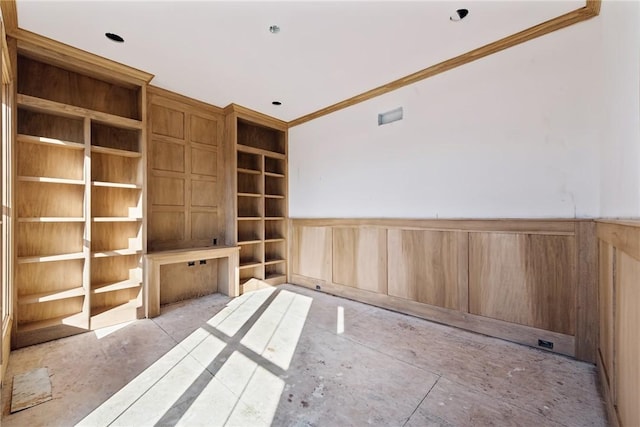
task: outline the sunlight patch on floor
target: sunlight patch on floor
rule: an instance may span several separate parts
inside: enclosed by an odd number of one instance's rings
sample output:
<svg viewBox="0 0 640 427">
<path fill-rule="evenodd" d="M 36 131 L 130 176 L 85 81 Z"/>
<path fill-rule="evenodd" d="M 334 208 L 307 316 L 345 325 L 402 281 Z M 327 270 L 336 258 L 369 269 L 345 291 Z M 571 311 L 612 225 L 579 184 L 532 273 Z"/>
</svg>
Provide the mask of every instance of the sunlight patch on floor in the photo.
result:
<svg viewBox="0 0 640 427">
<path fill-rule="evenodd" d="M 101 339 L 111 334 L 128 326 L 134 322 L 135 321 L 131 321 L 123 323 L 122 323 L 115 325 L 98 329 L 94 331 L 95 335 L 97 339 Z"/>
<path fill-rule="evenodd" d="M 290 363 L 311 305 L 311 298 L 300 295 L 287 291 L 282 290 L 244 337 L 240 343 L 285 370 L 289 368 Z"/>
<path fill-rule="evenodd" d="M 312 304 L 313 298 L 269 287 L 246 294 L 233 300 L 223 309 L 120 390 L 78 424 L 85 426 L 127 425 L 143 426 L 170 421 L 179 425 L 269 425 L 275 414 L 286 383 L 281 377 L 290 365 Z"/>
<path fill-rule="evenodd" d="M 337 307 L 337 312 L 336 333 L 339 334 L 343 334 L 345 329 L 344 328 L 344 307 L 340 306 Z"/>
</svg>

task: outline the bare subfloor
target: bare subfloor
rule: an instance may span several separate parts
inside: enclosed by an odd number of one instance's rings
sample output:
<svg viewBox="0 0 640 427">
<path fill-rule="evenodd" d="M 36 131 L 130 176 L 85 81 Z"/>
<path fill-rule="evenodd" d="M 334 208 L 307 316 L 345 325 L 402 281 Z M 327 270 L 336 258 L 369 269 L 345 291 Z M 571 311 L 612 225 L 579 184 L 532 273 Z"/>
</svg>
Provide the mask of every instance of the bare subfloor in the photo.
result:
<svg viewBox="0 0 640 427">
<path fill-rule="evenodd" d="M 351 425 L 414 426 L 601 426 L 606 425 L 604 409 L 596 385 L 596 375 L 594 366 L 556 355 L 293 286 L 287 285 L 244 295 L 232 301 L 218 294 L 164 307 L 160 316 L 152 320 L 141 320 L 113 330 L 103 330 L 26 348 L 12 353 L 2 395 L 2 427 L 50 425 L 126 426 L 161 425 L 211 426 L 224 425 L 347 426 Z M 54 400 L 9 416 L 12 375 L 39 367 L 49 367 Z"/>
</svg>

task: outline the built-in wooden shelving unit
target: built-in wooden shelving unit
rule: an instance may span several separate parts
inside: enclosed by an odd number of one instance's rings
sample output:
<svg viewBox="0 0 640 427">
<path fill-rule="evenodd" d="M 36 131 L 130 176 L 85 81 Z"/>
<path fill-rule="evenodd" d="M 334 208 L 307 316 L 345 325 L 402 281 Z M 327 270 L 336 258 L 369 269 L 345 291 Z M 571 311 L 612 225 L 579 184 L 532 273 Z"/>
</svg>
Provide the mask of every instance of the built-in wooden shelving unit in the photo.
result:
<svg viewBox="0 0 640 427">
<path fill-rule="evenodd" d="M 18 347 L 133 319 L 142 305 L 142 274 L 141 257 L 145 250 L 144 227 L 144 114 L 142 110 L 145 87 L 105 81 L 51 65 L 26 55 L 18 55 L 18 67 L 16 185 L 17 222 L 16 226 L 17 258 L 16 278 L 17 296 L 14 346 Z"/>
<path fill-rule="evenodd" d="M 227 134 L 234 148 L 232 161 L 236 164 L 234 176 L 229 177 L 235 182 L 236 196 L 234 201 L 236 240 L 231 242 L 240 246 L 240 279 L 241 291 L 246 291 L 244 284 L 253 277 L 271 284 L 278 284 L 286 282 L 287 262 L 286 225 L 287 210 L 286 149 L 287 137 L 286 124 L 254 112 L 233 105 L 227 108 Z"/>
</svg>

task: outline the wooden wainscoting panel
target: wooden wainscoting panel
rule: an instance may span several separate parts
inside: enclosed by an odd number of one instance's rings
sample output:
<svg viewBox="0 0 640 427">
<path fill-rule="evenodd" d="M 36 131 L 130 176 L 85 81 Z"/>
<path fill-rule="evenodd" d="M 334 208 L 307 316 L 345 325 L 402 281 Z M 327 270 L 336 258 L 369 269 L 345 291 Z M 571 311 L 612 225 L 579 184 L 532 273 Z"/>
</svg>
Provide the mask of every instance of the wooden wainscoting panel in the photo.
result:
<svg viewBox="0 0 640 427">
<path fill-rule="evenodd" d="M 192 148 L 191 157 L 191 170 L 193 174 L 213 177 L 217 176 L 217 166 L 218 162 L 217 155 L 217 150 L 208 150 Z"/>
<path fill-rule="evenodd" d="M 151 133 L 153 134 L 167 136 L 179 139 L 184 139 L 185 133 L 185 128 L 184 124 L 185 116 L 184 112 L 169 108 L 164 106 L 152 104 L 150 109 L 151 115 L 150 114 Z"/>
<path fill-rule="evenodd" d="M 574 336 L 576 332 L 576 264 L 576 245 L 574 237 L 556 236 L 532 235 L 528 237 L 530 243 L 529 250 L 530 261 L 528 265 L 527 272 L 529 294 L 532 298 L 533 326 L 539 328 L 558 332 Z"/>
<path fill-rule="evenodd" d="M 613 390 L 613 384 L 614 378 L 613 374 L 614 328 L 614 260 L 615 249 L 609 244 L 600 240 L 599 247 L 599 339 L 600 355 L 605 376 L 609 385 L 609 389 Z"/>
<path fill-rule="evenodd" d="M 616 279 L 615 290 L 615 343 L 614 354 L 616 359 L 614 363 L 615 375 L 615 398 L 620 424 L 624 426 L 640 426 L 640 335 L 639 331 L 640 319 L 640 262 L 625 253 L 618 251 L 616 259 L 615 275 Z"/>
<path fill-rule="evenodd" d="M 152 176 L 149 182 L 150 187 L 149 192 L 150 200 L 153 205 L 174 206 L 184 206 L 185 202 L 185 179 L 179 178 L 156 176 Z"/>
<path fill-rule="evenodd" d="M 531 309 L 526 287 L 526 235 L 520 234 L 486 233 L 472 233 L 469 239 L 469 299 L 470 313 L 520 324 L 531 325 Z"/>
<path fill-rule="evenodd" d="M 457 255 L 457 236 L 455 232 L 391 229 L 388 231 L 389 283 L 389 295 L 436 306 L 454 309 L 459 309 L 460 305 L 459 299 Z"/>
<path fill-rule="evenodd" d="M 191 207 L 205 207 L 214 208 L 217 206 L 218 194 L 218 188 L 215 180 L 200 180 L 192 178 L 191 181 Z"/>
<path fill-rule="evenodd" d="M 576 357 L 581 360 L 596 364 L 597 359 L 598 337 L 598 273 L 598 241 L 596 233 L 596 225 L 594 221 L 581 221 L 576 223 L 576 315 Z"/>
<path fill-rule="evenodd" d="M 183 173 L 185 172 L 185 148 L 184 144 L 163 141 L 154 139 L 151 144 L 150 168 L 157 171 L 163 171 Z"/>
<path fill-rule="evenodd" d="M 457 277 L 458 285 L 458 299 L 459 303 L 458 310 L 464 313 L 469 313 L 469 232 L 456 232 L 457 242 L 457 267 L 458 273 Z"/>
<path fill-rule="evenodd" d="M 220 139 L 219 130 L 223 125 L 217 120 L 213 119 L 210 117 L 204 117 L 194 114 L 190 114 L 190 140 L 193 142 L 215 146 L 219 144 Z"/>
<path fill-rule="evenodd" d="M 191 218 L 191 241 L 200 241 L 202 246 L 208 246 L 213 244 L 211 239 L 217 232 L 218 223 L 217 212 L 214 210 L 208 210 L 200 212 L 192 209 Z"/>
<path fill-rule="evenodd" d="M 333 228 L 333 282 L 344 285 L 383 294 L 387 294 L 387 234 L 385 229 L 379 228 L 365 227 L 359 228 L 352 227 L 348 228 Z"/>
<path fill-rule="evenodd" d="M 291 282 L 334 294 L 537 347 L 545 348 L 544 340 L 553 344 L 552 351 L 592 361 L 590 349 L 595 330 L 592 316 L 597 315 L 595 278 L 589 276 L 597 265 L 597 251 L 594 244 L 593 221 L 544 220 L 443 220 L 370 219 L 292 219 L 290 223 Z M 366 284 L 375 283 L 380 266 L 371 264 L 378 255 L 382 260 L 382 234 L 387 231 L 387 293 Z M 577 283 L 583 293 L 578 295 Z"/>
<path fill-rule="evenodd" d="M 149 229 L 148 233 L 154 236 L 155 242 L 159 244 L 163 242 L 181 241 L 185 239 L 184 233 L 185 227 L 185 213 L 182 211 L 173 212 L 169 211 L 157 211 L 152 218 L 149 219 L 148 224 Z"/>
<path fill-rule="evenodd" d="M 470 313 L 570 335 L 575 334 L 575 240 L 569 236 L 554 236 L 494 233 L 472 233 L 470 240 L 469 291 Z"/>
<path fill-rule="evenodd" d="M 331 227 L 299 227 L 294 225 L 291 232 L 292 242 L 291 261 L 293 274 L 324 280 L 328 282 L 331 282 L 332 242 L 332 231 Z"/>
</svg>

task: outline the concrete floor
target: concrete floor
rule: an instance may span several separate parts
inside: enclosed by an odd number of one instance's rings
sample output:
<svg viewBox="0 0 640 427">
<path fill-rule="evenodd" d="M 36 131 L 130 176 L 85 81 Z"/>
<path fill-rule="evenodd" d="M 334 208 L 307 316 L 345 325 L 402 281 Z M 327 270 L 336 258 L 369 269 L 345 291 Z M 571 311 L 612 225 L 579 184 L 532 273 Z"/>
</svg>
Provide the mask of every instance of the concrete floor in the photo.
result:
<svg viewBox="0 0 640 427">
<path fill-rule="evenodd" d="M 142 320 L 117 328 L 79 335 L 12 352 L 2 396 L 2 426 L 75 425 L 99 426 L 188 425 L 233 425 L 342 426 L 370 424 L 388 426 L 606 426 L 604 408 L 597 389 L 595 367 L 560 356 L 289 285 L 276 288 L 254 292 L 233 300 L 217 294 L 164 307 L 160 316 L 152 320 Z M 12 376 L 39 367 L 49 368 L 54 399 L 9 416 Z"/>
</svg>

